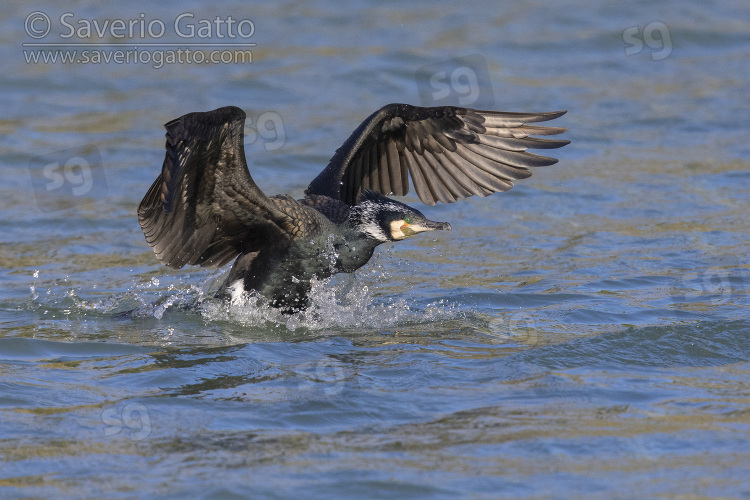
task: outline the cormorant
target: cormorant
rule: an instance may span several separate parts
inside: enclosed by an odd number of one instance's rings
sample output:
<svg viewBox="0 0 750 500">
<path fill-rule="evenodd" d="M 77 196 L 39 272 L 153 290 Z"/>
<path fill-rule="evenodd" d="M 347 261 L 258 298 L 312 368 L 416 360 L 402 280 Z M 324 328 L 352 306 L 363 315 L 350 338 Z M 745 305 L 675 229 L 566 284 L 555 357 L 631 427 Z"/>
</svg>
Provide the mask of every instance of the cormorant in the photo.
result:
<svg viewBox="0 0 750 500">
<path fill-rule="evenodd" d="M 424 231 L 452 229 L 448 223 L 428 220 L 421 212 L 383 195 L 404 196 L 409 190 L 409 177 L 420 200 L 425 204 L 450 203 L 474 195 L 482 197 L 512 188 L 514 181 L 532 176 L 528 167 L 549 166 L 558 160 L 530 153 L 525 150 L 558 148 L 570 143 L 566 140 L 540 139 L 531 135 L 557 135 L 568 129 L 527 125 L 560 117 L 566 112 L 526 113 L 483 111 L 451 106 L 425 108 L 404 104 L 389 104 L 369 116 L 338 150 L 321 173 L 309 184 L 302 199 L 296 200 L 286 195 L 266 196 L 253 181 L 246 163 L 243 141 L 244 111 L 236 107 L 223 107 L 212 111 L 189 113 L 166 124 L 166 155 L 161 172 L 141 202 L 137 213 L 144 235 L 162 264 L 178 269 L 185 265 L 222 266 L 237 258 L 218 295 L 229 296 L 235 288 L 262 293 L 275 306 L 291 312 L 306 308 L 312 277 L 320 279 L 342 272 L 352 272 L 366 264 L 380 243 L 401 240 Z"/>
</svg>

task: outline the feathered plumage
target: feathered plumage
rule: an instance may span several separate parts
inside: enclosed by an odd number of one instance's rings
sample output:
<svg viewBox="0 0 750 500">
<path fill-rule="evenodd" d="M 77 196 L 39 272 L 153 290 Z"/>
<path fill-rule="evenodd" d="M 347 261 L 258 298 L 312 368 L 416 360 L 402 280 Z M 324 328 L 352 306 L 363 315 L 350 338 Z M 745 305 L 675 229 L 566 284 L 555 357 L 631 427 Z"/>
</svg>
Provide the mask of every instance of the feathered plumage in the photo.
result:
<svg viewBox="0 0 750 500">
<path fill-rule="evenodd" d="M 381 195 L 403 196 L 409 192 L 409 179 L 422 203 L 450 203 L 473 195 L 484 196 L 512 188 L 514 181 L 531 176 L 529 168 L 556 164 L 556 159 L 531 153 L 526 150 L 559 148 L 570 141 L 531 137 L 560 134 L 565 128 L 528 125 L 561 117 L 566 111 L 546 113 L 517 113 L 475 110 L 457 107 L 424 108 L 403 104 L 389 104 L 368 117 L 337 151 L 323 171 L 310 183 L 301 201 L 285 196 L 267 196 L 257 187 L 247 168 L 243 143 L 244 111 L 233 106 L 206 112 L 191 113 L 166 123 L 166 156 L 160 173 L 139 206 L 138 217 L 145 236 L 161 263 L 177 269 L 185 265 L 222 266 L 237 258 L 222 291 L 241 280 L 245 290 L 255 290 L 270 298 L 274 304 L 292 311 L 304 307 L 311 277 L 324 278 L 338 272 L 350 272 L 366 264 L 378 243 L 398 240 L 426 230 L 450 229 L 450 224 L 430 222 L 417 210 Z"/>
</svg>

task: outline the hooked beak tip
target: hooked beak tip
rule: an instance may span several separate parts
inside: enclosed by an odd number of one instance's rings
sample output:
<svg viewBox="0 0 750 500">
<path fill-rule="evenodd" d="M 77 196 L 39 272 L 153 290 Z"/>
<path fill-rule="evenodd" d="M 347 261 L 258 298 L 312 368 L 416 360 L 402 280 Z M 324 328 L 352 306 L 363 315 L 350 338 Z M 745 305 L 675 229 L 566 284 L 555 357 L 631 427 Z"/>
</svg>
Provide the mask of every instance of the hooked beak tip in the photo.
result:
<svg viewBox="0 0 750 500">
<path fill-rule="evenodd" d="M 438 230 L 442 230 L 451 231 L 452 229 L 450 224 L 446 222 L 436 222 L 434 226 L 434 229 Z"/>
<path fill-rule="evenodd" d="M 408 236 L 426 231 L 442 230 L 451 231 L 451 225 L 446 222 L 436 222 L 427 220 L 423 222 L 418 224 L 412 225 L 411 226 L 406 224 L 400 227 L 402 232 Z"/>
</svg>

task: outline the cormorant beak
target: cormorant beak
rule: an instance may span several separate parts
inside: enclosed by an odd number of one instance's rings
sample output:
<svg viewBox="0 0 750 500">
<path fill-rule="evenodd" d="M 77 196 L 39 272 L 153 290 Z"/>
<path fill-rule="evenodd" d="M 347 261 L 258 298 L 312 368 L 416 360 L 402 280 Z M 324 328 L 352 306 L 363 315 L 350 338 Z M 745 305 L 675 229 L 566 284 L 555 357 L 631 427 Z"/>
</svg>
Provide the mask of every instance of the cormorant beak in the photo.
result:
<svg viewBox="0 0 750 500">
<path fill-rule="evenodd" d="M 427 227 L 426 231 L 427 230 L 443 230 L 450 231 L 452 230 L 451 225 L 447 222 L 442 222 L 426 221 L 423 225 Z"/>
<path fill-rule="evenodd" d="M 403 224 L 400 228 L 401 232 L 406 236 L 411 236 L 420 232 L 436 230 L 444 230 L 451 231 L 451 227 L 449 223 L 445 222 L 436 222 L 425 219 L 425 220 L 417 223 L 409 224 Z"/>
</svg>

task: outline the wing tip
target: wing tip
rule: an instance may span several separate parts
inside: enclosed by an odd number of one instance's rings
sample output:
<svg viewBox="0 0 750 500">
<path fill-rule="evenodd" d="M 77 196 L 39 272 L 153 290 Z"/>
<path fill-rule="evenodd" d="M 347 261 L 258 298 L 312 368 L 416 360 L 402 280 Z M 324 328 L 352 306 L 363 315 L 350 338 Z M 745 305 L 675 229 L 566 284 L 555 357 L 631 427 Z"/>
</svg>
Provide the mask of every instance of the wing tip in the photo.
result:
<svg viewBox="0 0 750 500">
<path fill-rule="evenodd" d="M 541 122 L 550 121 L 561 117 L 567 114 L 568 110 L 561 110 L 557 111 L 553 111 L 549 112 L 537 113 L 533 120 L 527 120 L 530 122 Z"/>
</svg>

